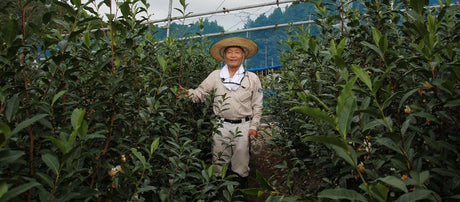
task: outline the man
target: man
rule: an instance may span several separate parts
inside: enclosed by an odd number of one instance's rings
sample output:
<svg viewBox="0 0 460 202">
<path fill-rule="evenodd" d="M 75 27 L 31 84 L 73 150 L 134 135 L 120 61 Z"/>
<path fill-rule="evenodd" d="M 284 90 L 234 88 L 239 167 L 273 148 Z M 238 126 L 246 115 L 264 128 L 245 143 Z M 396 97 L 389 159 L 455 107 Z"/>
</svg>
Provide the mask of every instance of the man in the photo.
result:
<svg viewBox="0 0 460 202">
<path fill-rule="evenodd" d="M 244 60 L 256 54 L 258 49 L 256 44 L 252 40 L 241 37 L 230 37 L 219 41 L 212 45 L 210 52 L 212 57 L 219 61 L 225 62 L 225 66 L 219 70 L 215 70 L 200 84 L 198 88 L 188 90 L 188 97 L 194 102 L 204 102 L 208 93 L 216 91 L 213 110 L 217 118 L 223 124 L 218 129 L 220 133 L 213 134 L 213 139 L 214 143 L 212 149 L 216 175 L 220 175 L 223 164 L 231 164 L 231 170 L 240 176 L 238 180 L 244 188 L 247 181 L 247 177 L 249 174 L 249 140 L 253 140 L 257 138 L 257 131 L 259 126 L 262 113 L 262 102 L 263 94 L 260 81 L 257 75 L 251 72 L 245 70 L 242 64 Z"/>
</svg>

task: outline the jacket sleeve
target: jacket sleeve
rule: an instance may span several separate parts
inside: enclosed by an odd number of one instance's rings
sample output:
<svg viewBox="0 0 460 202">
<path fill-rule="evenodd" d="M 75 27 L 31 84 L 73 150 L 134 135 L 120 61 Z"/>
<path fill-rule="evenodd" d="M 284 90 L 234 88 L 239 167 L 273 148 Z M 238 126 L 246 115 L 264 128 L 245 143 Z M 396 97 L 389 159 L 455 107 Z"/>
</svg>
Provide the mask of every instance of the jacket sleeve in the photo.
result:
<svg viewBox="0 0 460 202">
<path fill-rule="evenodd" d="M 253 84 L 252 102 L 252 106 L 253 118 L 251 122 L 250 129 L 258 130 L 260 124 L 260 120 L 262 115 L 263 105 L 263 91 L 261 86 L 261 82 L 256 74 L 253 74 L 252 79 L 254 86 Z"/>
<path fill-rule="evenodd" d="M 208 77 L 204 80 L 202 82 L 196 89 L 190 89 L 188 90 L 189 98 L 195 103 L 201 102 L 205 102 L 206 98 L 206 95 L 210 92 L 214 90 L 215 86 L 216 75 L 219 76 L 219 74 L 217 70 L 214 71 L 208 75 Z"/>
</svg>

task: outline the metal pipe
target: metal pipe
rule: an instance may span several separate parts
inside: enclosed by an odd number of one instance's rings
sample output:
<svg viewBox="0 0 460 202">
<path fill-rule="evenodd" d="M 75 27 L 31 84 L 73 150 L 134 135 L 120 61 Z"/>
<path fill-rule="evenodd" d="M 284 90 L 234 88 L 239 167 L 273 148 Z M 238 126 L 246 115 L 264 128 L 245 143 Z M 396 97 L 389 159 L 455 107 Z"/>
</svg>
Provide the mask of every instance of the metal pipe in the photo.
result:
<svg viewBox="0 0 460 202">
<path fill-rule="evenodd" d="M 167 32 L 166 36 L 169 37 L 170 31 L 170 27 L 172 20 L 171 16 L 172 12 L 172 0 L 169 0 L 169 8 L 167 20 L 168 21 L 167 28 Z"/>
<path fill-rule="evenodd" d="M 232 11 L 235 11 L 249 9 L 254 8 L 267 6 L 284 4 L 289 3 L 297 2 L 300 0 L 295 0 L 281 1 L 277 0 L 277 1 L 269 3 L 263 3 L 255 5 L 246 6 L 242 7 L 228 9 L 224 8 L 223 10 L 207 12 L 202 13 L 190 14 L 186 16 L 181 16 L 171 17 L 169 14 L 168 18 L 158 20 L 148 21 L 147 20 L 146 24 L 153 24 L 161 22 L 163 22 L 171 20 L 176 20 L 190 18 L 203 16 L 221 13 L 228 13 Z M 170 13 L 171 11 L 171 2 L 170 4 Z"/>
<path fill-rule="evenodd" d="M 313 20 L 309 20 L 307 21 L 300 21 L 292 23 L 277 24 L 273 25 L 263 26 L 251 28 L 243 29 L 239 30 L 229 31 L 228 32 L 222 31 L 218 33 L 213 33 L 201 35 L 196 36 L 179 38 L 178 40 L 190 39 L 197 38 L 215 36 L 224 35 L 240 33 L 246 32 L 263 30 L 270 29 L 274 29 L 291 26 L 296 26 L 306 24 L 313 24 L 316 22 Z"/>
</svg>

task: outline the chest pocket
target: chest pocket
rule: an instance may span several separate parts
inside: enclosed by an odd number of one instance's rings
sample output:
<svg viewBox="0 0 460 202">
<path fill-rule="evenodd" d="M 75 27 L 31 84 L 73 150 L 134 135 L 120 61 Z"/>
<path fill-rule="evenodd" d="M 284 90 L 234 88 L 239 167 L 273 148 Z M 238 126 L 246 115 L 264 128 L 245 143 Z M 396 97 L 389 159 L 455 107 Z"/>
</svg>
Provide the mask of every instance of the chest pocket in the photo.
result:
<svg viewBox="0 0 460 202">
<path fill-rule="evenodd" d="M 246 103 L 251 101 L 252 95 L 251 86 L 249 81 L 249 77 L 246 75 L 243 80 L 239 89 L 238 90 L 238 98 L 241 103 Z"/>
<path fill-rule="evenodd" d="M 238 98 L 241 103 L 249 103 L 251 101 L 252 95 L 252 91 L 248 90 L 246 90 L 246 89 L 238 93 L 238 95 L 239 93 Z"/>
</svg>

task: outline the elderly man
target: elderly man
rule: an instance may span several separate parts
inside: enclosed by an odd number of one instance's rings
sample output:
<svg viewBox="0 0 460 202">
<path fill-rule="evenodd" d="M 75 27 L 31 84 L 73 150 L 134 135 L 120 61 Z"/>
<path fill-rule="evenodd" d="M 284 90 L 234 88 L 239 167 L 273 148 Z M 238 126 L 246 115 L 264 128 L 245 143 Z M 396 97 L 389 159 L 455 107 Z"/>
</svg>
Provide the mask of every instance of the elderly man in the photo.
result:
<svg viewBox="0 0 460 202">
<path fill-rule="evenodd" d="M 213 160 L 216 175 L 220 175 L 223 164 L 230 163 L 232 171 L 239 175 L 239 180 L 241 187 L 245 187 L 249 173 L 249 140 L 257 139 L 257 133 L 262 113 L 262 102 L 263 94 L 260 81 L 257 75 L 251 72 L 245 70 L 242 64 L 244 60 L 256 54 L 258 49 L 256 44 L 252 40 L 241 37 L 230 37 L 219 41 L 212 45 L 210 52 L 212 57 L 219 61 L 225 62 L 225 66 L 221 69 L 212 71 L 205 80 L 195 89 L 188 89 L 188 97 L 194 102 L 204 102 L 207 94 L 215 90 L 216 92 L 213 111 L 218 119 L 222 124 L 218 129 L 220 133 L 213 134 Z"/>
</svg>

